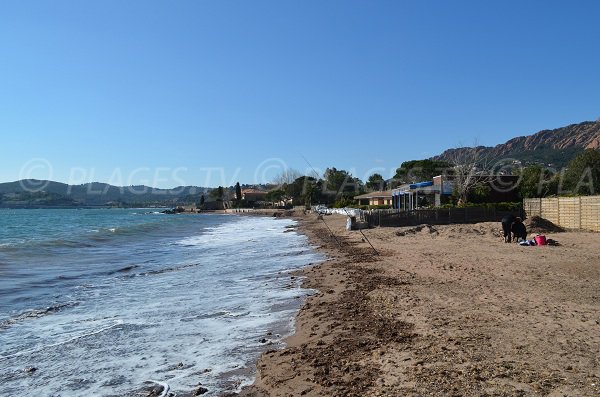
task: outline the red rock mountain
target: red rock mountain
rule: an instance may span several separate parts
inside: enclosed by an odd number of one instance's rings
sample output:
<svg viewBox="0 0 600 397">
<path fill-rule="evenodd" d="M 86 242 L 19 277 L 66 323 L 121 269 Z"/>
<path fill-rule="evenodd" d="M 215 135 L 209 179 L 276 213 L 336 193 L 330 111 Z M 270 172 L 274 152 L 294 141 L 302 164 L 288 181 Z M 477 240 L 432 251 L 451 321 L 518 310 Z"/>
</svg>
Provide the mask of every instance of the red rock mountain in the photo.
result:
<svg viewBox="0 0 600 397">
<path fill-rule="evenodd" d="M 600 119 L 596 121 L 588 121 L 550 130 L 542 130 L 532 135 L 517 137 L 494 147 L 479 147 L 478 149 L 486 152 L 494 157 L 511 157 L 529 163 L 551 163 L 561 166 L 566 165 L 576 154 L 585 149 L 600 149 Z M 433 158 L 437 160 L 449 160 L 455 156 L 456 151 L 469 150 L 469 148 L 448 149 L 439 156 Z"/>
<path fill-rule="evenodd" d="M 566 149 L 571 147 L 590 148 L 596 149 L 600 148 L 600 122 L 585 122 L 551 130 L 543 130 L 529 136 L 520 137 L 514 138 L 501 145 L 498 145 L 494 148 L 503 152 L 511 152 L 517 150 L 535 150 L 542 147 L 551 147 L 555 149 Z"/>
</svg>

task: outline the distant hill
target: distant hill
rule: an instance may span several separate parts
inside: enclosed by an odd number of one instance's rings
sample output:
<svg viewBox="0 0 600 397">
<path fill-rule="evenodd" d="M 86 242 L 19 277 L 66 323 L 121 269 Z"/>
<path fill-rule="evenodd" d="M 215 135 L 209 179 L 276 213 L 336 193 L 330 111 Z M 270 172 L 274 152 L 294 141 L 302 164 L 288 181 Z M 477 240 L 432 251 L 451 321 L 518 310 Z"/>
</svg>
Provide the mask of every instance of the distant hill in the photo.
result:
<svg viewBox="0 0 600 397">
<path fill-rule="evenodd" d="M 493 147 L 478 147 L 484 154 L 496 158 L 514 158 L 526 164 L 541 164 L 561 168 L 567 165 L 570 160 L 582 151 L 589 148 L 600 149 L 600 121 L 588 121 L 551 130 L 542 130 L 532 135 L 517 137 Z M 469 148 L 448 149 L 432 159 L 449 161 L 456 156 L 458 150 L 471 150 Z"/>
<path fill-rule="evenodd" d="M 198 202 L 202 193 L 207 197 L 208 188 L 192 186 L 182 186 L 171 189 L 158 189 L 142 185 L 121 187 L 97 182 L 79 185 L 70 185 L 58 182 L 29 179 L 6 183 L 0 183 L 0 207 L 67 207 L 90 206 L 121 206 L 125 207 L 142 206 L 173 206 L 181 204 L 189 204 Z"/>
</svg>

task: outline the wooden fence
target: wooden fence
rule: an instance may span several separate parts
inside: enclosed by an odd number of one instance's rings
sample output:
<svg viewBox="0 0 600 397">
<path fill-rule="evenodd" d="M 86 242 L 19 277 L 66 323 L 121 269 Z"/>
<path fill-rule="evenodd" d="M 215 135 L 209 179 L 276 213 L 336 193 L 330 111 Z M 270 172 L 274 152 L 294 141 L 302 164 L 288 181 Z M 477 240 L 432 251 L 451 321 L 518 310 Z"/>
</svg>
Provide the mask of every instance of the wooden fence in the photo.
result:
<svg viewBox="0 0 600 397">
<path fill-rule="evenodd" d="M 379 210 L 363 211 L 364 220 L 371 226 L 392 227 L 410 226 L 422 224 L 442 224 L 465 223 L 471 223 L 491 221 L 500 221 L 506 214 L 521 215 L 519 210 L 515 211 L 501 211 L 494 208 L 484 207 L 468 207 L 464 208 L 432 209 L 413 210 L 413 211 L 388 210 Z"/>
<path fill-rule="evenodd" d="M 526 217 L 539 216 L 567 229 L 578 229 L 585 230 L 600 231 L 600 196 L 583 196 L 581 197 L 538 198 L 523 199 L 523 207 Z"/>
</svg>

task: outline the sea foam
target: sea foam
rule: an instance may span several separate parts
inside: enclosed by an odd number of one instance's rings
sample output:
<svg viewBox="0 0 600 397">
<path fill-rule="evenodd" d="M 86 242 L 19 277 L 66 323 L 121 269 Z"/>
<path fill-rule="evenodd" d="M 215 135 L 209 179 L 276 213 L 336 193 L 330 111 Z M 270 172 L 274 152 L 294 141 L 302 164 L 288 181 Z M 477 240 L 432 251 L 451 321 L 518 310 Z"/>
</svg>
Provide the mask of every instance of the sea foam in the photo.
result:
<svg viewBox="0 0 600 397">
<path fill-rule="evenodd" d="M 36 309 L 20 310 L 4 305 L 0 314 L 4 326 L 0 328 L 0 381 L 3 395 L 30 396 L 128 395 L 143 387 L 145 381 L 157 382 L 175 393 L 191 391 L 200 382 L 209 389 L 208 396 L 235 389 L 252 381 L 255 360 L 264 348 L 263 338 L 267 338 L 271 348 L 279 346 L 283 337 L 292 331 L 293 318 L 307 292 L 299 287 L 298 282 L 287 273 L 322 258 L 308 247 L 306 237 L 293 233 L 283 233 L 294 221 L 269 218 L 189 215 L 165 217 L 161 229 L 136 227 L 141 233 L 135 236 L 123 235 L 128 240 L 109 240 L 99 247 L 83 247 L 47 259 L 61 266 L 52 267 L 50 263 L 31 268 L 37 285 L 46 277 L 55 284 L 42 293 L 30 290 L 32 304 L 38 303 L 40 308 L 70 302 L 58 310 L 37 315 Z M 76 276 L 60 279 L 51 269 Z M 18 293 L 7 289 L 5 294 L 16 296 L 11 302 L 17 302 Z"/>
</svg>

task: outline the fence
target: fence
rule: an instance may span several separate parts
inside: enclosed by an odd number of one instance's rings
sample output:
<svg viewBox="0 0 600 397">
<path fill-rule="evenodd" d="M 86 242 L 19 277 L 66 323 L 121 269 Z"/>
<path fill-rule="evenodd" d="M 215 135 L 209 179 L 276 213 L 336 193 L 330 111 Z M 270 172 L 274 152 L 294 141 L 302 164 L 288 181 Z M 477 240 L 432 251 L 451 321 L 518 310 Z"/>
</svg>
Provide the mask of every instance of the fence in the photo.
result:
<svg viewBox="0 0 600 397">
<path fill-rule="evenodd" d="M 600 196 L 584 196 L 582 197 L 535 198 L 523 200 L 523 209 L 527 217 L 539 216 L 567 229 L 580 229 L 585 230 L 600 231 Z"/>
<path fill-rule="evenodd" d="M 372 210 L 363 212 L 364 218 L 371 226 L 391 227 L 410 226 L 421 224 L 441 224 L 464 223 L 471 223 L 491 221 L 500 221 L 506 214 L 520 215 L 518 209 L 516 214 L 514 211 L 502 211 L 492 207 L 467 207 L 463 208 L 433 209 L 426 209 L 409 211 L 391 210 Z"/>
</svg>

